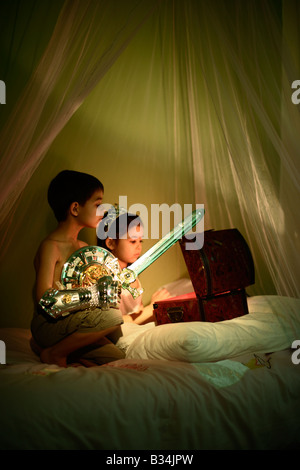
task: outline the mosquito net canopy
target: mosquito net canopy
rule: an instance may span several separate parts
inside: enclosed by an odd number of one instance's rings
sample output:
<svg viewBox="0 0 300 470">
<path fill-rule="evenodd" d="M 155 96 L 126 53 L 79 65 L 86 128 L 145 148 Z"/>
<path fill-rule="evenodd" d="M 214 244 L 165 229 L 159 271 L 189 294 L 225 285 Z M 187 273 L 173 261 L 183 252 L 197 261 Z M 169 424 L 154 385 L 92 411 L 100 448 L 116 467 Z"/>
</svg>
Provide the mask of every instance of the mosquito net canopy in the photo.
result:
<svg viewBox="0 0 300 470">
<path fill-rule="evenodd" d="M 32 317 L 33 257 L 40 242 L 55 225 L 55 220 L 47 203 L 47 190 L 50 180 L 63 168 L 83 171 L 97 176 L 105 186 L 105 202 L 113 204 L 123 198 L 129 208 L 139 204 L 147 208 L 150 215 L 153 205 L 205 206 L 204 228 L 209 229 L 238 228 L 250 247 L 255 263 L 256 283 L 247 290 L 250 295 L 271 294 L 299 297 L 300 289 L 299 165 L 300 105 L 300 43 L 299 32 L 300 8 L 297 0 L 210 0 L 109 0 L 13 1 L 1 3 L 1 113 L 0 117 L 1 285 L 1 326 L 28 326 Z M 163 284 L 188 275 L 177 243 L 141 275 L 147 303 L 153 291 Z M 86 229 L 81 236 L 89 244 L 96 244 L 96 233 Z M 144 241 L 144 252 L 158 240 L 149 237 Z"/>
</svg>

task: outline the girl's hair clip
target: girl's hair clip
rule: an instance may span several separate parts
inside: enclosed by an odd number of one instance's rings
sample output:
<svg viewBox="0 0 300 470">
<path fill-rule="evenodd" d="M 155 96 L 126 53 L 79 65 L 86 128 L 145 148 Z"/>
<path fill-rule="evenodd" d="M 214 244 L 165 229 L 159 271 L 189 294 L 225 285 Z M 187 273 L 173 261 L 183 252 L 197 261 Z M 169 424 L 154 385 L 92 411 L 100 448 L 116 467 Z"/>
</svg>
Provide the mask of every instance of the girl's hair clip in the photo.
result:
<svg viewBox="0 0 300 470">
<path fill-rule="evenodd" d="M 120 216 L 127 213 L 127 211 L 125 208 L 121 207 L 117 204 L 113 206 L 105 213 L 103 218 L 101 222 L 102 223 L 104 224 L 104 230 L 105 232 L 109 232 L 110 228 L 116 219 Z"/>
</svg>

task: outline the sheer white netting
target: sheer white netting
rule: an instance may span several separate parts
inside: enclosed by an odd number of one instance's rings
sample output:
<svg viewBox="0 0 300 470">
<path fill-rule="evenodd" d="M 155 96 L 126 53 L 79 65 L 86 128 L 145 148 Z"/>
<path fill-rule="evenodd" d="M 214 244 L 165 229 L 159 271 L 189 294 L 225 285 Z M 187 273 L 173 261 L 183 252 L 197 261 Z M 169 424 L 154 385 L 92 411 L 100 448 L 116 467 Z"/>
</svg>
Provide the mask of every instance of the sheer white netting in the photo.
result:
<svg viewBox="0 0 300 470">
<path fill-rule="evenodd" d="M 299 25 L 299 6 L 294 2 L 283 2 L 281 11 L 277 2 L 223 2 L 201 3 L 195 12 L 187 1 L 184 14 L 185 26 L 176 21 L 174 27 L 181 31 L 175 35 L 174 46 L 178 49 L 177 65 L 184 77 L 180 82 L 185 95 L 177 93 L 185 102 L 186 111 L 178 117 L 177 129 L 185 129 L 185 135 L 193 160 L 196 201 L 206 203 L 206 221 L 210 227 L 238 226 L 250 243 L 256 266 L 263 268 L 256 270 L 258 284 L 266 287 L 269 275 L 278 294 L 299 296 L 300 254 L 298 203 L 299 205 L 299 140 L 300 130 L 299 109 L 291 101 L 291 84 L 299 74 L 299 58 L 300 48 L 299 35 L 290 35 L 296 32 Z"/>
<path fill-rule="evenodd" d="M 101 174 L 114 181 L 118 167 L 120 173 L 128 170 L 128 177 L 124 175 L 133 202 L 141 202 L 141 195 L 149 201 L 185 204 L 189 202 L 205 205 L 205 229 L 237 227 L 245 237 L 253 254 L 256 270 L 256 284 L 249 292 L 256 294 L 275 294 L 299 297 L 300 290 L 299 235 L 299 139 L 300 131 L 299 108 L 291 100 L 293 80 L 300 79 L 299 54 L 299 3 L 292 1 L 184 0 L 107 2 L 71 0 L 65 3 L 47 47 L 35 71 L 21 95 L 0 136 L 1 156 L 1 218 L 2 282 L 13 271 L 10 265 L 14 250 L 14 260 L 22 260 L 23 267 L 32 263 L 32 249 L 25 253 L 20 236 L 22 228 L 31 226 L 34 242 L 44 234 L 46 217 L 34 215 L 35 210 L 45 210 L 35 195 L 36 187 L 46 187 L 54 174 L 65 167 Z M 73 124 L 80 132 L 80 139 L 70 132 Z M 114 197 L 127 189 L 115 188 Z M 111 142 L 103 143 L 107 133 Z M 32 280 L 30 275 L 23 292 Z M 109 172 L 113 167 L 115 174 L 112 178 Z M 99 154 L 107 156 L 99 162 Z"/>
<path fill-rule="evenodd" d="M 0 192 L 1 209 L 0 220 L 1 225 L 6 224 L 18 198 L 55 138 L 89 93 L 107 72 L 131 40 L 143 23 L 156 7 L 157 2 L 134 0 L 128 3 L 118 0 L 108 1 L 96 0 L 66 0 L 48 45 L 38 65 L 15 106 L 0 135 L 1 151 L 0 173 L 1 177 Z"/>
</svg>

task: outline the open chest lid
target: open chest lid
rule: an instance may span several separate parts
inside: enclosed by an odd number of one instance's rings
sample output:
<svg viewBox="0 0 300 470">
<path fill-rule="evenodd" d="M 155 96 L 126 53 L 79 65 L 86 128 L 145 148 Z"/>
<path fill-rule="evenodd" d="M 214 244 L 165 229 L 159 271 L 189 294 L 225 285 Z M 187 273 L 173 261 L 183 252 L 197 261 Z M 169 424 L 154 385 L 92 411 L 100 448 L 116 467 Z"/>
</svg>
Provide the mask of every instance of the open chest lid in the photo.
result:
<svg viewBox="0 0 300 470">
<path fill-rule="evenodd" d="M 195 237 L 195 233 L 187 235 L 180 240 L 180 245 L 191 280 L 196 294 L 201 298 L 206 298 L 221 293 L 245 288 L 255 282 L 255 273 L 252 255 L 248 245 L 244 238 L 238 230 L 234 229 L 216 230 L 209 230 L 204 232 L 204 241 L 198 242 L 201 237 Z"/>
</svg>

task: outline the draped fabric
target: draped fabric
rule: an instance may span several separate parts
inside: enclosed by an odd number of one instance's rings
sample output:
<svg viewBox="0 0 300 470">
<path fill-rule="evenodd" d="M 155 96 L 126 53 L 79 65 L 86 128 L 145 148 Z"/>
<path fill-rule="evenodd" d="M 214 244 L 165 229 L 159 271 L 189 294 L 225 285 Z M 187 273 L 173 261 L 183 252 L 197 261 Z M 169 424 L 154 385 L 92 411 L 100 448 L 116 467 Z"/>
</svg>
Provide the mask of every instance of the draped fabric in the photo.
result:
<svg viewBox="0 0 300 470">
<path fill-rule="evenodd" d="M 300 37 L 294 39 L 295 57 L 288 41 L 291 18 L 292 2 L 284 2 L 282 11 L 277 10 L 279 4 L 275 2 L 237 2 L 217 2 L 218 12 L 201 2 L 196 17 L 186 3 L 186 26 L 192 17 L 197 24 L 196 28 L 185 28 L 186 47 L 182 49 L 182 69 L 186 70 L 186 100 L 188 108 L 190 136 L 189 141 L 193 162 L 196 201 L 205 203 L 208 224 L 213 227 L 232 226 L 237 224 L 249 241 L 257 267 L 262 258 L 278 294 L 299 296 L 299 219 L 296 212 L 296 202 L 299 198 L 299 140 L 300 130 L 299 109 L 291 101 L 291 84 L 299 74 Z M 263 285 L 266 272 L 257 270 L 257 281 Z M 294 2 L 294 12 L 299 23 L 299 7 Z M 196 49 L 195 44 L 206 45 Z M 294 195 L 289 201 L 287 194 Z"/>
<path fill-rule="evenodd" d="M 53 15 L 53 26 L 39 59 L 28 80 L 24 73 L 19 79 L 20 92 L 14 96 L 14 105 L 1 105 L 0 163 L 1 231 L 1 285 L 8 285 L 2 303 L 5 308 L 14 310 L 11 317 L 1 318 L 2 324 L 28 324 L 31 314 L 30 290 L 34 280 L 32 261 L 38 243 L 55 224 L 46 202 L 46 191 L 50 180 L 60 169 L 69 168 L 94 174 L 104 181 L 107 201 L 114 204 L 122 194 L 128 196 L 128 204 L 143 203 L 150 210 L 151 204 L 205 204 L 205 229 L 239 228 L 251 248 L 256 268 L 256 283 L 248 292 L 255 294 L 275 294 L 299 297 L 299 179 L 299 106 L 292 101 L 292 83 L 300 78 L 299 5 L 295 0 L 274 1 L 202 0 L 85 1 L 67 0 L 56 4 L 58 13 Z M 174 280 L 186 271 L 177 246 L 148 269 L 142 282 L 149 294 L 162 283 Z M 22 28 L 24 47 L 27 39 L 38 42 L 42 27 L 28 28 L 23 20 L 10 29 L 12 38 Z M 28 266 L 28 272 L 19 288 L 20 297 L 14 300 L 15 280 Z M 22 44 L 16 55 L 13 50 L 7 61 L 20 61 Z M 16 76 L 8 75 L 5 88 L 13 87 Z M 94 243 L 95 238 L 87 234 L 86 242 Z M 145 249 L 155 241 L 147 240 Z"/>
<path fill-rule="evenodd" d="M 66 0 L 48 45 L 38 65 L 3 129 L 0 136 L 1 152 L 0 172 L 2 181 L 0 193 L 1 209 L 0 224 L 6 219 L 17 199 L 56 136 L 97 83 L 112 65 L 128 44 L 151 10 L 149 2 L 134 1 L 127 5 L 123 2 L 117 1 L 108 2 L 99 0 L 82 1 L 78 0 Z M 113 14 L 117 10 L 118 14 Z"/>
</svg>

